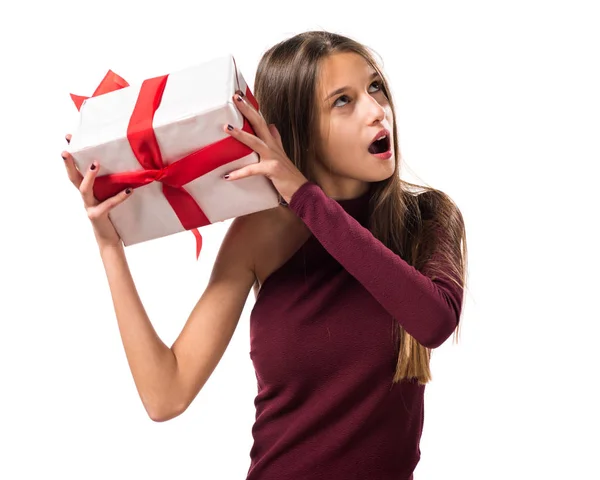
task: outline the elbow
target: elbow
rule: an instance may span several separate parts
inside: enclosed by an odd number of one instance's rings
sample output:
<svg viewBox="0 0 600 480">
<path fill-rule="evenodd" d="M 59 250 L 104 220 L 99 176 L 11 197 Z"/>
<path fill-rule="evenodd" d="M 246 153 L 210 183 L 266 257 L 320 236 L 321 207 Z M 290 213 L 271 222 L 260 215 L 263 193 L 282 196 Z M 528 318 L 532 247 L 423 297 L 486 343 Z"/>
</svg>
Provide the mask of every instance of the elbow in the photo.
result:
<svg viewBox="0 0 600 480">
<path fill-rule="evenodd" d="M 450 337 L 457 327 L 460 317 L 462 308 L 461 307 L 462 295 L 458 299 L 445 293 L 443 296 L 444 301 L 437 316 L 440 320 L 432 335 L 421 344 L 427 348 L 434 349 L 440 346 Z"/>
<path fill-rule="evenodd" d="M 165 422 L 175 417 L 177 415 L 171 415 L 153 414 L 149 414 L 150 419 L 154 422 L 159 423 Z"/>
<path fill-rule="evenodd" d="M 153 422 L 160 423 L 170 420 L 173 417 L 162 412 L 157 410 L 158 411 L 147 411 L 149 417 Z"/>
<path fill-rule="evenodd" d="M 156 410 L 158 411 L 148 411 L 148 415 L 153 422 L 160 423 L 165 422 L 174 418 L 180 415 L 184 411 L 174 410 L 168 411 L 166 410 L 162 411 Z"/>
<path fill-rule="evenodd" d="M 186 407 L 163 406 L 159 408 L 150 408 L 146 406 L 146 411 L 149 417 L 153 422 L 160 423 L 165 422 L 174 418 L 182 414 L 186 409 Z"/>
<path fill-rule="evenodd" d="M 443 334 L 440 332 L 435 332 L 439 334 L 435 336 L 422 343 L 422 345 L 430 349 L 435 349 L 441 346 L 451 335 L 453 330 L 448 332 L 449 331 L 444 330 Z"/>
<path fill-rule="evenodd" d="M 422 341 L 422 345 L 428 348 L 433 349 L 440 347 L 452 334 L 455 330 L 457 326 L 457 317 L 453 314 L 445 315 L 445 319 L 438 327 L 434 332 L 434 335 L 430 336 Z"/>
</svg>

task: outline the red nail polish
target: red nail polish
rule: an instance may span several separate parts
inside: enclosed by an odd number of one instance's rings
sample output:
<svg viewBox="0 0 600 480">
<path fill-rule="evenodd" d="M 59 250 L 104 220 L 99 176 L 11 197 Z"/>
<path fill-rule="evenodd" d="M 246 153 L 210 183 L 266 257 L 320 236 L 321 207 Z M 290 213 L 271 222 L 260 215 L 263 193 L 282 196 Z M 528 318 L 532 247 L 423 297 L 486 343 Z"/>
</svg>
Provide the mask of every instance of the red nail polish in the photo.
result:
<svg viewBox="0 0 600 480">
<path fill-rule="evenodd" d="M 127 188 L 125 191 L 126 194 L 130 194 L 132 190 L 131 188 Z"/>
<path fill-rule="evenodd" d="M 229 179 L 230 175 L 228 174 L 227 174 L 222 178 Z"/>
<path fill-rule="evenodd" d="M 232 131 L 234 128 L 232 125 L 228 124 L 227 127 L 228 130 Z"/>
<path fill-rule="evenodd" d="M 236 100 L 240 102 L 242 101 L 242 97 L 238 94 L 237 96 L 236 94 Z"/>
<path fill-rule="evenodd" d="M 90 167 L 90 170 L 95 170 L 96 167 L 93 163 Z"/>
</svg>

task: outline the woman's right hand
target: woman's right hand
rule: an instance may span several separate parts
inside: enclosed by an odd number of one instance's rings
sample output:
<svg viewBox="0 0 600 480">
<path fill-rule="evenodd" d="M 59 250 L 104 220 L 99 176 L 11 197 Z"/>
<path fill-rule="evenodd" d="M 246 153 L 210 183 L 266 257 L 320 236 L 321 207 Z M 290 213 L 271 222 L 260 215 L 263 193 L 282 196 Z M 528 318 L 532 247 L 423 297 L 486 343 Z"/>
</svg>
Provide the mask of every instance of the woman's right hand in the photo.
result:
<svg viewBox="0 0 600 480">
<path fill-rule="evenodd" d="M 64 160 L 69 179 L 79 191 L 82 197 L 84 206 L 88 216 L 93 226 L 95 236 L 100 248 L 102 248 L 122 245 L 122 241 L 108 215 L 110 210 L 127 199 L 132 194 L 132 189 L 129 188 L 101 202 L 96 199 L 93 194 L 93 188 L 94 180 L 100 169 L 98 162 L 94 162 L 90 168 L 82 175 L 75 165 L 73 158 L 68 152 L 64 151 L 60 154 Z M 66 138 L 67 142 L 70 143 L 71 135 L 67 133 Z"/>
</svg>

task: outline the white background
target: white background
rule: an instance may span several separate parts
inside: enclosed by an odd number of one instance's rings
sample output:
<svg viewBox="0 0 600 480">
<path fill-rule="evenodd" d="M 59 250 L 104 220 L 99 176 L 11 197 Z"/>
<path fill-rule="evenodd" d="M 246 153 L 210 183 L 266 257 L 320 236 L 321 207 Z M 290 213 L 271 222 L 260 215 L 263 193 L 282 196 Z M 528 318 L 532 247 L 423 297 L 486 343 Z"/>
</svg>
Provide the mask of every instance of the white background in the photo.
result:
<svg viewBox="0 0 600 480">
<path fill-rule="evenodd" d="M 188 66 L 221 53 L 233 53 L 251 88 L 260 56 L 272 44 L 306 30 L 324 29 L 348 35 L 375 49 L 382 56 L 396 102 L 404 178 L 423 182 L 447 192 L 460 207 L 466 222 L 469 253 L 469 282 L 459 344 L 450 339 L 433 353 L 433 382 L 426 387 L 425 423 L 415 480 L 462 479 L 598 479 L 598 364 L 595 347 L 598 335 L 598 207 L 596 165 L 600 159 L 598 143 L 600 129 L 599 18 L 594 1 L 462 1 L 329 3 L 320 1 L 189 2 L 53 1 L 0 6 L 2 155 L 1 223 L 0 474 L 1 479 L 244 479 L 249 465 L 256 382 L 249 354 L 249 315 L 255 299 L 251 294 L 229 348 L 207 384 L 184 414 L 163 424 L 151 421 L 140 402 L 124 353 L 101 261 L 78 192 L 69 182 L 59 153 L 67 146 L 63 136 L 77 124 L 77 113 L 68 93 L 89 95 L 109 68 L 133 82 Z M 229 221 L 202 228 L 205 243 L 200 262 L 195 261 L 193 235 L 188 232 L 127 248 L 128 260 L 147 312 L 164 343 L 172 345 L 205 286 Z"/>
</svg>

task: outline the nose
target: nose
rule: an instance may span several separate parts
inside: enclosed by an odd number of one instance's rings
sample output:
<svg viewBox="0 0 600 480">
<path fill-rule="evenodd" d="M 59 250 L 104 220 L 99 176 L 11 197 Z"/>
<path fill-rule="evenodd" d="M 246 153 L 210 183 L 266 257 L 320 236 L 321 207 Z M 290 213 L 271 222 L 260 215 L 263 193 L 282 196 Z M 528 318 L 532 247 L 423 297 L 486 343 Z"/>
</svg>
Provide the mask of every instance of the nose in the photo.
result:
<svg viewBox="0 0 600 480">
<path fill-rule="evenodd" d="M 385 118 L 386 112 L 384 107 L 371 95 L 367 95 L 367 102 L 366 112 L 367 116 L 368 124 L 381 123 Z"/>
</svg>

